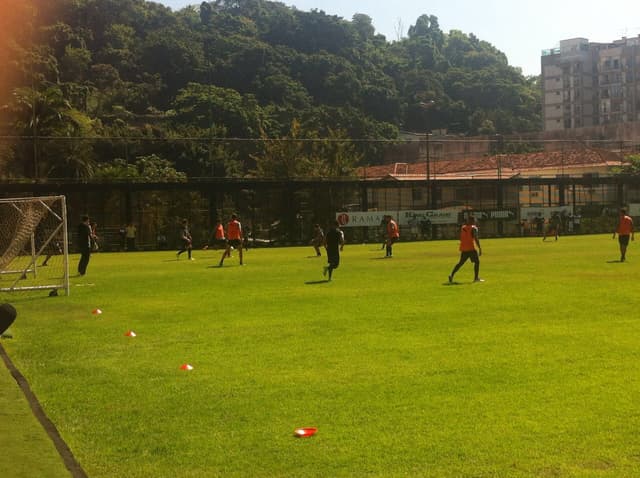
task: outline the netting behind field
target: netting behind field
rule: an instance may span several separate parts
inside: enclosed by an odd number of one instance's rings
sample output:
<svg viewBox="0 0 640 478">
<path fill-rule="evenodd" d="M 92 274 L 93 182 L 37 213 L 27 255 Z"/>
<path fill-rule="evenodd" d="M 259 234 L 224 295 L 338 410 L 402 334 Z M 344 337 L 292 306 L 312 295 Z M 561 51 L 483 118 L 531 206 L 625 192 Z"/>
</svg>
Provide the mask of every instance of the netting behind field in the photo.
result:
<svg viewBox="0 0 640 478">
<path fill-rule="evenodd" d="M 66 238 L 66 214 L 64 197 L 53 197 L 6 199 L 0 200 L 0 270 L 0 290 L 5 291 L 37 289 L 68 289 L 68 276 Z"/>
</svg>

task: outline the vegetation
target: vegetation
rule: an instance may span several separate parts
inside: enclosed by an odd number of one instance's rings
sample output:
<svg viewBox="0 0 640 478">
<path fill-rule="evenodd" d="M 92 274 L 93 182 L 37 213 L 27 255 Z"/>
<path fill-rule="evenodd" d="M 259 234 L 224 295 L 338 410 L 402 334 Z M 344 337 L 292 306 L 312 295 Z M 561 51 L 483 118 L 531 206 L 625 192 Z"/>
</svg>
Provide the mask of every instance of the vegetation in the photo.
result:
<svg viewBox="0 0 640 478">
<path fill-rule="evenodd" d="M 446 286 L 447 277 L 458 258 L 457 242 L 397 243 L 393 260 L 380 260 L 379 244 L 347 245 L 332 283 L 325 283 L 321 274 L 324 259 L 315 259 L 312 248 L 252 249 L 245 254 L 246 265 L 239 268 L 237 254 L 217 269 L 221 251 L 194 251 L 195 261 L 176 261 L 173 252 L 95 254 L 85 277 L 73 279 L 71 296 L 51 298 L 42 293 L 10 296 L 19 313 L 5 346 L 90 477 L 333 476 L 424 477 L 496 476 L 631 477 L 640 474 L 637 445 L 639 377 L 637 370 L 640 331 L 634 298 L 640 276 L 638 251 L 631 245 L 625 263 L 618 263 L 618 244 L 608 235 L 567 236 L 545 244 L 538 238 L 484 240 L 481 273 L 486 282 L 474 285 L 470 263 L 456 274 L 459 285 Z M 306 440 L 292 437 L 295 427 L 318 426 L 319 434 Z M 190 373 L 179 370 L 185 362 L 195 367 Z M 124 336 L 129 329 L 138 335 L 134 338 Z M 104 314 L 91 315 L 97 306 Z"/>
<path fill-rule="evenodd" d="M 280 169 L 264 166 L 273 149 L 256 139 L 327 138 L 343 140 L 339 150 L 351 158 L 337 167 L 330 158 L 337 152 L 334 142 L 317 142 L 294 169 L 297 175 L 348 175 L 358 163 L 374 164 L 381 160 L 383 149 L 378 142 L 357 140 L 397 140 L 399 130 L 420 131 L 445 128 L 457 134 L 502 134 L 537 130 L 541 123 L 537 79 L 524 77 L 519 69 L 509 66 L 505 55 L 487 42 L 457 30 L 442 32 L 435 15 L 421 15 L 403 39 L 391 42 L 375 32 L 370 17 L 361 13 L 348 20 L 316 10 L 306 12 L 266 0 L 216 0 L 175 12 L 156 3 L 139 0 L 28 0 L 15 5 L 1 35 L 3 57 L 12 70 L 1 75 L 0 127 L 5 135 L 21 137 L 15 146 L 0 148 L 0 177 L 93 177 L 101 163 L 112 163 L 126 148 L 131 157 L 156 155 L 189 176 L 240 176 L 252 171 L 258 174 L 275 174 Z M 189 142 L 178 142 L 175 138 L 190 138 Z M 426 109 L 420 106 L 426 102 L 434 106 Z"/>
<path fill-rule="evenodd" d="M 625 164 L 621 166 L 612 167 L 613 173 L 626 176 L 636 176 L 640 175 L 640 154 L 633 154 L 625 157 Z"/>
</svg>

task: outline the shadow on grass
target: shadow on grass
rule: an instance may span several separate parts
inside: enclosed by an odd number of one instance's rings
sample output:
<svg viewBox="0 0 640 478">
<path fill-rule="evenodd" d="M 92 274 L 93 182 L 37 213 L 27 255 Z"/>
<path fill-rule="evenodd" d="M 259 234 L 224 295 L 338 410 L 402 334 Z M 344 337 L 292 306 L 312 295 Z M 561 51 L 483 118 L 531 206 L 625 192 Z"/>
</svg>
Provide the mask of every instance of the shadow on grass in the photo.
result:
<svg viewBox="0 0 640 478">
<path fill-rule="evenodd" d="M 375 257 L 369 259 L 371 260 L 386 260 L 391 259 L 394 257 L 392 256 L 381 256 L 379 257 Z"/>
<path fill-rule="evenodd" d="M 626 261 L 616 260 L 611 260 L 609 261 L 606 262 L 610 264 L 615 263 L 623 263 Z"/>
<path fill-rule="evenodd" d="M 322 284 L 330 282 L 328 279 L 324 279 L 325 280 L 312 281 L 308 281 L 304 283 L 307 285 L 315 285 Z"/>
</svg>

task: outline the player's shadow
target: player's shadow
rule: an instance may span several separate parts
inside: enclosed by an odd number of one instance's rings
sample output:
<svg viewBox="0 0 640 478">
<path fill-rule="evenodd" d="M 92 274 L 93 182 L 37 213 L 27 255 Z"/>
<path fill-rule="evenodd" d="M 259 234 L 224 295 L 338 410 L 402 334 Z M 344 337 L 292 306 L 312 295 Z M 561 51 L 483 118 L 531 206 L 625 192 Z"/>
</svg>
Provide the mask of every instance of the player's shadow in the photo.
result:
<svg viewBox="0 0 640 478">
<path fill-rule="evenodd" d="M 456 282 L 456 281 L 450 282 L 446 282 L 441 285 L 446 286 L 460 286 L 465 284 L 458 282 Z"/>
<path fill-rule="evenodd" d="M 616 260 L 609 260 L 611 261 L 607 261 L 607 263 L 623 263 L 626 261 Z"/>
<path fill-rule="evenodd" d="M 369 259 L 371 260 L 387 260 L 392 258 L 393 257 L 379 256 L 381 257 L 375 257 Z"/>
<path fill-rule="evenodd" d="M 307 285 L 313 285 L 324 284 L 330 282 L 328 279 L 324 279 L 325 280 L 312 281 L 308 281 L 304 283 Z"/>
</svg>

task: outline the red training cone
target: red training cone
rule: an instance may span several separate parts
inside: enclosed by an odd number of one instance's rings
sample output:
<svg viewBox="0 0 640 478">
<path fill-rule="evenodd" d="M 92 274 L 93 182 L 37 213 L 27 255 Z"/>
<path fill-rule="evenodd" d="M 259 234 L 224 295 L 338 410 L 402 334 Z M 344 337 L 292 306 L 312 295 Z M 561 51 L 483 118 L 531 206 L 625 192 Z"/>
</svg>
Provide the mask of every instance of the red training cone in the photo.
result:
<svg viewBox="0 0 640 478">
<path fill-rule="evenodd" d="M 137 334 L 134 331 L 130 330 L 128 331 L 124 334 L 124 335 L 128 337 L 136 337 Z"/>
<path fill-rule="evenodd" d="M 295 436 L 298 437 L 309 437 L 314 435 L 317 433 L 318 429 L 314 427 L 307 427 L 303 428 L 299 428 L 294 431 Z"/>
<path fill-rule="evenodd" d="M 185 363 L 179 368 L 182 370 L 189 371 L 193 370 L 193 366 Z"/>
<path fill-rule="evenodd" d="M 98 315 L 102 314 L 102 310 L 98 308 L 97 308 L 92 311 L 93 316 L 94 315 Z"/>
</svg>

